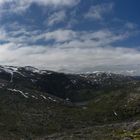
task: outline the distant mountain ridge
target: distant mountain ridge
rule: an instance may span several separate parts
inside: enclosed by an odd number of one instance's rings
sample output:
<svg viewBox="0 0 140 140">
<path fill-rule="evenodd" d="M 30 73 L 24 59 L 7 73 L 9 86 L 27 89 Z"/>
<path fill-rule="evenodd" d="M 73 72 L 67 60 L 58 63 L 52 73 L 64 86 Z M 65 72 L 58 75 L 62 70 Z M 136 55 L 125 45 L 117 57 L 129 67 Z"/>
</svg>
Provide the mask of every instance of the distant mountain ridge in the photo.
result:
<svg viewBox="0 0 140 140">
<path fill-rule="evenodd" d="M 71 101 L 86 100 L 85 95 L 86 97 L 88 93 L 91 97 L 95 95 L 91 95 L 90 91 L 105 90 L 103 89 L 115 88 L 119 87 L 132 83 L 134 84 L 135 78 L 130 76 L 126 76 L 118 74 L 99 72 L 75 74 L 67 74 L 44 70 L 40 70 L 36 68 L 29 66 L 24 67 L 4 66 L 0 66 L 0 80 L 1 86 L 6 86 L 12 88 L 16 87 L 23 88 L 31 89 L 34 88 L 42 92 L 46 92 L 55 96 L 65 99 L 69 98 Z M 81 97 L 80 92 L 82 91 L 85 90 L 82 94 L 86 94 L 81 96 L 83 96 L 84 97 Z M 79 100 L 78 98 L 79 95 Z"/>
</svg>

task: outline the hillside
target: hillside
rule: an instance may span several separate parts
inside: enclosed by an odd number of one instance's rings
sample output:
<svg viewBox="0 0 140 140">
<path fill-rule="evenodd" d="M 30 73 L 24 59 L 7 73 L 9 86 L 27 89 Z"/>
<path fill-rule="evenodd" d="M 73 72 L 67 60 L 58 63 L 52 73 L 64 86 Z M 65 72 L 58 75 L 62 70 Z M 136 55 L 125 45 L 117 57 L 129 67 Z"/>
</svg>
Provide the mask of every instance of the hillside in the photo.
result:
<svg viewBox="0 0 140 140">
<path fill-rule="evenodd" d="M 100 140 L 123 139 L 127 138 L 137 140 L 140 138 L 139 128 L 140 124 L 140 82 L 139 77 L 126 76 L 110 73 L 101 73 L 101 72 L 86 74 L 67 74 L 54 72 L 45 70 L 41 70 L 31 67 L 22 67 L 0 66 L 0 139 L 8 140 L 20 140 L 21 138 L 25 140 L 30 140 L 38 139 L 36 140 L 55 139 L 90 139 Z"/>
</svg>

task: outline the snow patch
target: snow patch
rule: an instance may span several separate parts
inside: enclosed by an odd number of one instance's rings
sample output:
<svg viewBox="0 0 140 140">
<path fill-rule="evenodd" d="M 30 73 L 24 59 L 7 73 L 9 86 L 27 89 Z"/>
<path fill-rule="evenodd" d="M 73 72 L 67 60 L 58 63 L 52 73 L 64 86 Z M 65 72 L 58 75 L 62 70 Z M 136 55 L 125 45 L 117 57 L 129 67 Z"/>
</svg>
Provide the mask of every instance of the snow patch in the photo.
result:
<svg viewBox="0 0 140 140">
<path fill-rule="evenodd" d="M 36 96 L 32 95 L 30 96 L 33 97 L 31 98 L 38 99 Z"/>
<path fill-rule="evenodd" d="M 113 112 L 115 116 L 117 116 L 119 115 L 114 111 Z"/>
<path fill-rule="evenodd" d="M 44 95 L 40 95 L 43 99 L 47 99 Z"/>
<path fill-rule="evenodd" d="M 51 97 L 48 97 L 48 99 L 53 101 L 56 102 L 56 100 Z"/>
<path fill-rule="evenodd" d="M 25 97 L 26 98 L 30 98 L 26 95 L 28 95 L 28 93 L 25 93 L 19 90 L 15 89 L 7 89 L 10 91 L 14 92 L 19 93 Z"/>
</svg>

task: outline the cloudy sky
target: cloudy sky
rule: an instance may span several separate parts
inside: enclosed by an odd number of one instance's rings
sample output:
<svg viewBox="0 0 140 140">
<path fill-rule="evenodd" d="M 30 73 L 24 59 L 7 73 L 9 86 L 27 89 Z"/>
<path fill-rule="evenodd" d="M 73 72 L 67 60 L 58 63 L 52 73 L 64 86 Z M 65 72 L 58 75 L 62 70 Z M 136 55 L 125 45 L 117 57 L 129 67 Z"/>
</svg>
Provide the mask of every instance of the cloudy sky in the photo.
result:
<svg viewBox="0 0 140 140">
<path fill-rule="evenodd" d="M 81 72 L 99 70 L 112 70 L 116 69 L 123 70 L 127 69 L 131 72 L 134 66 L 140 68 L 140 15 L 139 17 L 140 9 L 140 0 L 0 0 L 0 65 L 13 65 L 22 66 L 29 65 L 44 69 L 59 71 L 76 72 Z"/>
</svg>

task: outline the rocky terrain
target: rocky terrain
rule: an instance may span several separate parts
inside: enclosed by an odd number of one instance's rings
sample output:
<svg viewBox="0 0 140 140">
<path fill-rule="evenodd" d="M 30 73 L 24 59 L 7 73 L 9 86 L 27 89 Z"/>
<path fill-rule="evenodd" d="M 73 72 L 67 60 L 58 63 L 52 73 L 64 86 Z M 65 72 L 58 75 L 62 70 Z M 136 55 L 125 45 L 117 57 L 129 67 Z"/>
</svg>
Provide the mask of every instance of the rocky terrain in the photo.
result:
<svg viewBox="0 0 140 140">
<path fill-rule="evenodd" d="M 0 66 L 0 139 L 5 140 L 50 140 L 75 140 L 84 139 L 91 140 L 89 139 L 102 140 L 139 140 L 140 138 L 140 92 L 140 78 L 136 76 L 135 77 L 103 72 L 96 72 L 83 74 L 68 74 L 60 73 L 44 70 L 39 70 L 30 66 L 24 67 Z"/>
</svg>

